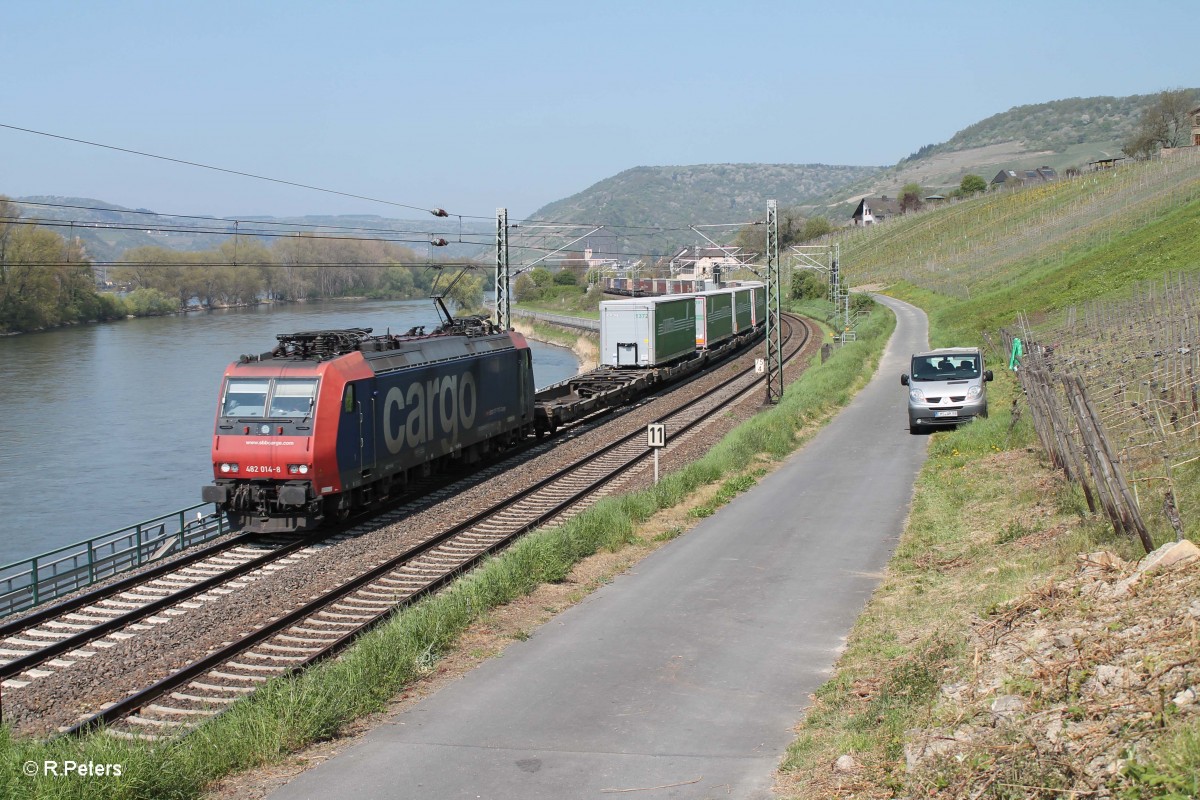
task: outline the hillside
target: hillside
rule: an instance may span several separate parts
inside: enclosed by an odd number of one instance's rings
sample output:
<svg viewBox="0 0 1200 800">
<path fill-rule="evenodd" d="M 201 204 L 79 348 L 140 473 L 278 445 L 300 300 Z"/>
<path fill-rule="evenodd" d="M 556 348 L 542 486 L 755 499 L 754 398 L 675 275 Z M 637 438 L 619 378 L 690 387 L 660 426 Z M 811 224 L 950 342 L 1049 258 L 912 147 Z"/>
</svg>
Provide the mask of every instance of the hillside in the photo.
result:
<svg viewBox="0 0 1200 800">
<path fill-rule="evenodd" d="M 1047 165 L 1063 173 L 1070 167 L 1085 168 L 1087 164 L 1100 158 L 1122 156 L 1122 144 L 1135 132 L 1143 109 L 1155 100 L 1158 95 L 1133 95 L 1122 97 L 1104 96 L 1066 99 L 1014 107 L 969 126 L 942 143 L 929 144 L 903 159 L 894 167 L 863 188 L 862 194 L 893 193 L 906 183 L 915 182 L 928 189 L 941 190 L 958 186 L 963 176 L 970 173 L 979 174 L 989 180 L 1002 169 L 1016 169 Z M 1200 103 L 1200 89 L 1190 89 L 1193 94 Z"/>
<path fill-rule="evenodd" d="M 700 238 L 686 226 L 759 220 L 765 217 L 768 200 L 775 199 L 783 206 L 814 204 L 878 173 L 881 167 L 784 164 L 709 164 L 686 166 L 646 166 L 630 169 L 604 180 L 579 193 L 538 209 L 531 217 L 538 220 L 598 222 L 614 226 L 659 226 L 671 230 L 661 233 L 630 231 L 592 237 L 593 250 L 606 253 L 663 254 L 676 247 L 695 244 Z M 724 231 L 710 235 L 723 236 Z"/>
</svg>

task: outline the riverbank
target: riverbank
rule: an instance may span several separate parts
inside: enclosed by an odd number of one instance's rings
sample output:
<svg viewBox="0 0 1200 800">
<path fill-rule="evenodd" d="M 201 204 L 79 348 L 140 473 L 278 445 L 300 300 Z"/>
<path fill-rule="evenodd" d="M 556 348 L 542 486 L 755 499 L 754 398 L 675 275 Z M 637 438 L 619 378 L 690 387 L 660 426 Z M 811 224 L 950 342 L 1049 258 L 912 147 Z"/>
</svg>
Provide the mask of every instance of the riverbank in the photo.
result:
<svg viewBox="0 0 1200 800">
<path fill-rule="evenodd" d="M 519 319 L 514 319 L 512 324 L 515 331 L 530 339 L 569 348 L 579 361 L 579 374 L 584 373 L 596 368 L 599 363 L 599 350 L 598 337 L 594 335 L 582 334 L 579 331 L 548 323 Z"/>
</svg>

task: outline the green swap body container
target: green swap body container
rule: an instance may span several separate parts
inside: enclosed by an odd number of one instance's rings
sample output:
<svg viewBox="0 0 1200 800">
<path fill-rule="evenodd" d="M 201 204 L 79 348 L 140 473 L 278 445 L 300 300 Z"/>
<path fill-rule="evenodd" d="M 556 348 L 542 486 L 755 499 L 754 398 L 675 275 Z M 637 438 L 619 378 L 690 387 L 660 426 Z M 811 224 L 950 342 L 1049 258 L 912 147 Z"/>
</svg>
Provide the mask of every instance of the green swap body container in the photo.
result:
<svg viewBox="0 0 1200 800">
<path fill-rule="evenodd" d="M 692 295 L 673 296 L 626 299 L 600 302 L 601 330 L 601 364 L 616 367 L 652 367 L 668 363 L 694 352 L 696 348 L 696 322 L 695 301 Z"/>
<path fill-rule="evenodd" d="M 733 328 L 735 334 L 741 334 L 753 329 L 755 323 L 754 316 L 754 296 L 753 289 L 749 287 L 739 287 L 732 290 L 734 311 Z"/>
<path fill-rule="evenodd" d="M 750 290 L 752 297 L 750 309 L 751 326 L 759 326 L 765 323 L 767 312 L 767 299 L 766 284 L 756 281 L 739 281 L 735 287 L 740 290 Z M 738 320 L 739 326 L 738 331 L 742 332 L 746 328 L 740 327 L 744 322 L 739 315 Z"/>
<path fill-rule="evenodd" d="M 700 349 L 711 348 L 732 337 L 734 333 L 734 309 L 733 305 L 734 295 L 733 290 L 724 289 L 695 293 L 696 327 L 695 346 Z"/>
</svg>

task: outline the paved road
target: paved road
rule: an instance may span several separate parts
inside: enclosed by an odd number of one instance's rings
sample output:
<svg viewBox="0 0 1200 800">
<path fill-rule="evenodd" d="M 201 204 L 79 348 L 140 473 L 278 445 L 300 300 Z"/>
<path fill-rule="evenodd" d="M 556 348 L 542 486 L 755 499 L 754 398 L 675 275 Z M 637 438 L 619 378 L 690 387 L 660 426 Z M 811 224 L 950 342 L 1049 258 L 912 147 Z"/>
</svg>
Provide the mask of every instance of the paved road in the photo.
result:
<svg viewBox="0 0 1200 800">
<path fill-rule="evenodd" d="M 875 378 L 833 422 L 760 485 L 521 642 L 374 731 L 344 753 L 296 778 L 271 796 L 277 800 L 338 797 L 521 800 L 614 797 L 613 790 L 638 789 L 638 798 L 768 798 L 775 769 L 812 692 L 826 679 L 849 630 L 875 586 L 905 521 L 915 477 L 926 454 L 927 437 L 910 437 L 899 377 L 911 352 L 926 348 L 926 319 L 918 309 L 884 298 L 898 315 L 898 326 Z"/>
</svg>

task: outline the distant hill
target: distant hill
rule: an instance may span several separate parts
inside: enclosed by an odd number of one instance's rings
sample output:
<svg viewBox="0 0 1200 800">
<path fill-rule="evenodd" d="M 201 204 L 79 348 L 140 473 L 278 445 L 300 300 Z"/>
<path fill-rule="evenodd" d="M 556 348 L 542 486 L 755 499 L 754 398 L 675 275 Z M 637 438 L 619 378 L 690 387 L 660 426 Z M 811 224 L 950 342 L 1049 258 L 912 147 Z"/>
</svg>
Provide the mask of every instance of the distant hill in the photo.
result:
<svg viewBox="0 0 1200 800">
<path fill-rule="evenodd" d="M 848 200 L 857 201 L 862 195 L 889 193 L 912 181 L 929 190 L 943 190 L 957 186 L 966 174 L 978 174 L 990 181 L 1001 169 L 1023 169 L 1046 165 L 1062 172 L 1071 167 L 1086 168 L 1087 164 L 1100 158 L 1121 156 L 1123 144 L 1136 130 L 1143 109 L 1157 98 L 1157 94 L 1120 97 L 1105 96 L 1066 99 L 1015 107 L 964 128 L 945 142 L 927 145 L 902 160 L 893 168 L 864 183 Z M 1200 104 L 1200 89 L 1189 89 L 1196 100 Z"/>
<path fill-rule="evenodd" d="M 606 179 L 577 194 L 542 207 L 531 215 L 536 220 L 599 222 L 613 226 L 660 226 L 671 230 L 663 232 L 627 230 L 614 234 L 592 236 L 590 244 L 597 253 L 665 254 L 675 247 L 698 243 L 701 239 L 686 226 L 760 220 L 765 217 L 769 199 L 777 199 L 780 206 L 812 205 L 880 173 L 883 167 L 807 164 L 708 164 L 685 166 L 636 167 Z M 710 236 L 727 238 L 737 228 L 705 231 Z"/>
<path fill-rule="evenodd" d="M 53 222 L 66 221 L 75 222 L 72 226 L 54 225 L 51 229 L 65 236 L 75 236 L 83 241 L 86 253 L 96 261 L 117 261 L 126 250 L 143 246 L 156 246 L 185 251 L 196 251 L 214 248 L 236 232 L 234 221 L 210 217 L 162 215 L 148 209 L 130 209 L 97 199 L 55 196 L 25 196 L 17 198 L 24 218 Z M 371 215 L 285 217 L 256 216 L 239 218 L 236 231 L 242 233 L 312 230 L 316 234 L 373 237 L 387 235 L 414 241 L 400 243 L 419 254 L 451 258 L 476 256 L 484 249 L 477 245 L 458 244 L 459 221 L 429 217 L 421 220 L 404 220 Z M 494 225 L 463 222 L 463 231 L 477 241 L 489 241 L 494 235 Z M 436 234 L 446 238 L 452 244 L 435 249 L 420 243 Z"/>
<path fill-rule="evenodd" d="M 1002 169 L 1023 169 L 1046 165 L 1062 172 L 1073 166 L 1082 167 L 1099 158 L 1121 155 L 1122 144 L 1136 128 L 1141 112 L 1157 95 L 1074 98 L 1016 107 L 966 127 L 944 142 L 926 146 L 890 167 L 801 165 L 727 164 L 678 167 L 638 167 L 604 180 L 578 194 L 540 208 L 533 216 L 537 219 L 678 228 L 691 224 L 762 219 L 768 199 L 776 198 L 781 206 L 803 206 L 812 214 L 824 214 L 837 224 L 845 224 L 858 200 L 867 195 L 896 195 L 901 186 L 914 181 L 930 192 L 943 192 L 958 186 L 965 174 L 978 174 L 989 180 Z M 652 236 L 592 238 L 593 249 L 636 254 L 663 252 L 671 247 L 695 243 L 698 237 L 687 230 Z M 1200 102 L 1200 91 L 1192 90 Z"/>
</svg>

